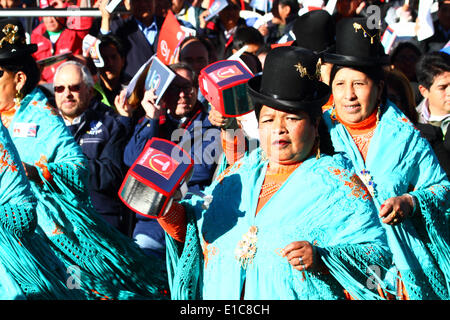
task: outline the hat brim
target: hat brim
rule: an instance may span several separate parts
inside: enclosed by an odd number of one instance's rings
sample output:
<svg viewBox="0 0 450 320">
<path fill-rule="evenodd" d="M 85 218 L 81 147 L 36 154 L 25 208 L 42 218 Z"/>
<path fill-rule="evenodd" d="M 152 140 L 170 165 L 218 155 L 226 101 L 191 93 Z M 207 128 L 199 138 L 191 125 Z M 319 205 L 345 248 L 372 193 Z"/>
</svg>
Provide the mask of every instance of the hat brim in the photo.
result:
<svg viewBox="0 0 450 320">
<path fill-rule="evenodd" d="M 365 58 L 352 56 L 336 54 L 334 53 L 324 52 L 322 55 L 324 62 L 342 66 L 353 67 L 368 67 L 389 65 L 391 59 L 387 55 L 375 58 L 363 57 Z"/>
<path fill-rule="evenodd" d="M 28 45 L 18 48 L 12 48 L 15 50 L 4 51 L 0 51 L 0 60 L 8 60 L 12 59 L 29 55 L 37 51 L 38 48 L 36 44 L 28 44 Z"/>
<path fill-rule="evenodd" d="M 292 44 L 292 46 L 300 47 L 301 48 L 305 48 L 309 50 L 311 50 L 318 55 L 321 56 L 325 53 L 328 52 L 334 52 L 336 47 L 336 45 L 334 44 L 327 45 L 325 48 L 317 50 L 315 49 L 310 48 L 312 47 L 303 46 L 299 44 L 294 40 L 294 41 Z"/>
<path fill-rule="evenodd" d="M 254 103 L 268 106 L 275 109 L 286 112 L 295 113 L 299 111 L 311 112 L 311 108 L 317 108 L 319 109 L 328 101 L 331 94 L 331 90 L 329 86 L 322 82 L 318 81 L 316 92 L 314 96 L 315 98 L 311 100 L 303 100 L 299 101 L 279 99 L 278 97 L 261 93 L 260 91 L 262 75 L 258 75 L 247 81 L 249 95 Z"/>
</svg>

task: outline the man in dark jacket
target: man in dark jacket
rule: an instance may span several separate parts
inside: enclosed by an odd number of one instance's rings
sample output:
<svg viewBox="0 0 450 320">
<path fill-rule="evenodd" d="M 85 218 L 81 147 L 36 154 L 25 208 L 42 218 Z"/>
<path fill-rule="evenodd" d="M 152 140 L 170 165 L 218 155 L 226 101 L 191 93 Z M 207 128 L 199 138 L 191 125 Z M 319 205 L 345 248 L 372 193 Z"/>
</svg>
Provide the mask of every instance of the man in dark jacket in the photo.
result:
<svg viewBox="0 0 450 320">
<path fill-rule="evenodd" d="M 425 136 L 432 146 L 442 167 L 450 177 L 450 136 L 449 132 L 450 116 L 450 55 L 443 52 L 432 52 L 423 55 L 416 65 L 416 70 L 419 87 L 420 92 L 424 98 L 422 102 L 416 107 L 419 114 L 419 123 L 418 127 L 421 131 L 422 135 Z M 433 126 L 427 128 L 427 124 Z"/>
<path fill-rule="evenodd" d="M 54 81 L 55 103 L 66 124 L 74 136 L 88 160 L 90 172 L 89 189 L 92 203 L 97 212 L 109 223 L 123 232 L 127 233 L 125 222 L 127 211 L 117 194 L 124 177 L 123 152 L 127 137 L 124 133 L 124 127 L 113 115 L 108 112 L 111 108 L 94 99 L 93 80 L 87 68 L 77 62 L 69 61 L 61 65 L 56 71 Z"/>
<path fill-rule="evenodd" d="M 116 19 L 111 19 L 111 14 L 106 10 L 107 0 L 102 0 L 99 8 L 102 14 L 100 33 L 105 34 L 112 33 L 118 37 L 124 45 L 126 53 L 126 63 L 124 71 L 125 76 L 132 78 L 138 70 L 151 56 L 157 52 L 158 37 L 164 18 L 155 14 L 155 0 L 125 0 L 131 12 L 131 16 L 124 19 L 120 18 Z"/>
<path fill-rule="evenodd" d="M 146 113 L 145 117 L 136 125 L 135 130 L 125 149 L 124 161 L 127 166 L 131 166 L 142 152 L 147 141 L 153 137 L 157 137 L 173 141 L 190 153 L 194 163 L 194 170 L 188 185 L 188 192 L 201 195 L 202 190 L 210 184 L 216 168 L 217 158 L 221 153 L 220 130 L 209 122 L 207 113 L 204 106 L 197 99 L 198 82 L 192 69 L 188 64 L 180 63 L 169 66 L 177 75 L 161 99 L 160 105 L 155 104 L 156 98 L 153 91 L 147 91 L 141 103 Z M 165 253 L 164 231 L 159 225 L 156 219 L 150 219 L 137 215 L 137 221 L 133 236 L 138 244 L 145 252 L 163 257 Z"/>
<path fill-rule="evenodd" d="M 228 5 L 213 18 L 206 23 L 205 18 L 209 12 L 205 11 L 199 16 L 200 22 L 198 33 L 201 36 L 206 36 L 212 42 L 215 47 L 218 60 L 226 59 L 232 55 L 232 47 L 234 33 L 236 32 L 237 28 L 246 26 L 246 23 L 244 19 L 240 17 L 240 5 L 238 0 L 228 0 Z"/>
</svg>

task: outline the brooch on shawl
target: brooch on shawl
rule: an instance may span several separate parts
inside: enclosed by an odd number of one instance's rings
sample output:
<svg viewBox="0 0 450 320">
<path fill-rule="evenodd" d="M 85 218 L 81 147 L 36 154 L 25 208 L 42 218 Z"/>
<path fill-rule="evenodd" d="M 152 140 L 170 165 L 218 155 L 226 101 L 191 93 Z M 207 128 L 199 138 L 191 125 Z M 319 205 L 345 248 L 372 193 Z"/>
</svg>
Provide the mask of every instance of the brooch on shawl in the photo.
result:
<svg viewBox="0 0 450 320">
<path fill-rule="evenodd" d="M 375 195 L 375 184 L 371 175 L 370 176 L 370 172 L 367 170 L 365 169 L 360 172 L 360 178 L 366 186 L 372 197 L 376 196 Z"/>
<path fill-rule="evenodd" d="M 242 240 L 239 241 L 237 246 L 235 250 L 235 256 L 238 261 L 245 270 L 249 264 L 251 264 L 256 253 L 257 232 L 258 230 L 256 226 L 251 226 L 248 231 L 248 232 L 243 235 Z"/>
</svg>

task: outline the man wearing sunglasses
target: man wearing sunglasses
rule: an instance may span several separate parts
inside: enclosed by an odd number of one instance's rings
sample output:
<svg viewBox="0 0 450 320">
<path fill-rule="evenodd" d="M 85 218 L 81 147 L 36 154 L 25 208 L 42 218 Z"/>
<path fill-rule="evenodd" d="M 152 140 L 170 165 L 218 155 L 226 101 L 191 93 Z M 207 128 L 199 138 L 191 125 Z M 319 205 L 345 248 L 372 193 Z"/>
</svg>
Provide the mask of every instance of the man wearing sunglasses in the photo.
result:
<svg viewBox="0 0 450 320">
<path fill-rule="evenodd" d="M 129 214 L 117 194 L 119 188 L 124 177 L 125 169 L 122 161 L 124 148 L 127 138 L 124 128 L 114 115 L 112 109 L 94 98 L 94 82 L 87 68 L 83 65 L 74 61 L 69 61 L 64 63 L 57 68 L 53 82 L 56 106 L 75 139 L 80 146 L 89 163 L 90 175 L 90 192 L 92 203 L 97 212 L 109 223 L 128 235 L 127 218 Z"/>
</svg>

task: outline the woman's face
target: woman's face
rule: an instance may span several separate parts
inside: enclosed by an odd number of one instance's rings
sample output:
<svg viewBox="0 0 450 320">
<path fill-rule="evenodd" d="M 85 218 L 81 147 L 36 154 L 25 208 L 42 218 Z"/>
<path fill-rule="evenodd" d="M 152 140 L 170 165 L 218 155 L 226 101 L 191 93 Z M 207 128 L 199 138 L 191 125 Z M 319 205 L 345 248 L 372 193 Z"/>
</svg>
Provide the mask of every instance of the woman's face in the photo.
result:
<svg viewBox="0 0 450 320">
<path fill-rule="evenodd" d="M 15 78 L 15 74 L 7 71 L 0 67 L 0 73 L 3 73 L 0 79 L 0 111 L 7 110 L 14 106 L 14 99 L 17 91 L 16 86 L 17 84 Z"/>
<path fill-rule="evenodd" d="M 120 55 L 117 49 L 114 45 L 110 44 L 101 49 L 101 55 L 104 61 L 104 67 L 100 68 L 99 69 L 100 76 L 104 79 L 113 80 L 119 78 L 125 63 L 125 59 Z"/>
<path fill-rule="evenodd" d="M 286 165 L 300 162 L 307 158 L 313 148 L 318 131 L 318 125 L 311 122 L 309 117 L 305 112 L 301 111 L 296 114 L 276 110 L 267 106 L 263 106 L 260 113 L 259 120 L 259 131 L 261 146 L 268 158 L 271 165 Z"/>
<path fill-rule="evenodd" d="M 365 73 L 349 68 L 343 68 L 338 71 L 332 83 L 332 92 L 337 113 L 340 118 L 346 122 L 354 124 L 362 121 L 370 116 L 376 107 L 381 95 L 383 83 L 376 85 Z"/>
<path fill-rule="evenodd" d="M 278 11 L 280 18 L 285 19 L 288 17 L 291 12 L 291 8 L 288 5 L 278 4 Z"/>
</svg>

